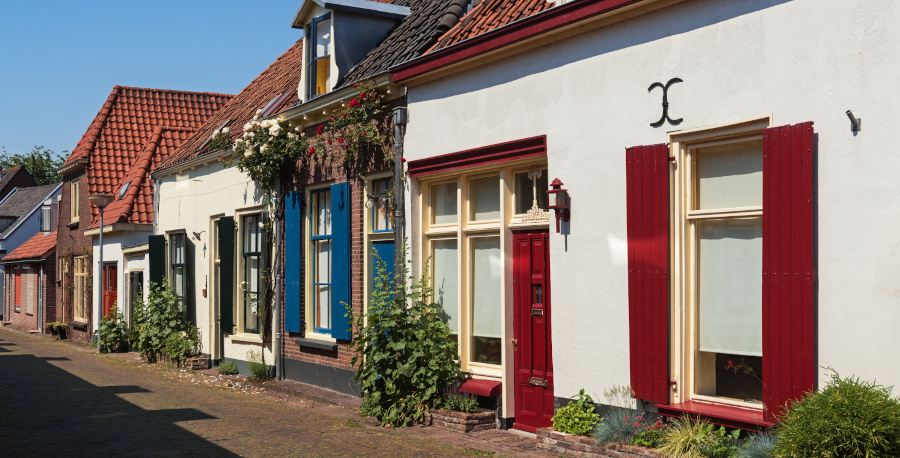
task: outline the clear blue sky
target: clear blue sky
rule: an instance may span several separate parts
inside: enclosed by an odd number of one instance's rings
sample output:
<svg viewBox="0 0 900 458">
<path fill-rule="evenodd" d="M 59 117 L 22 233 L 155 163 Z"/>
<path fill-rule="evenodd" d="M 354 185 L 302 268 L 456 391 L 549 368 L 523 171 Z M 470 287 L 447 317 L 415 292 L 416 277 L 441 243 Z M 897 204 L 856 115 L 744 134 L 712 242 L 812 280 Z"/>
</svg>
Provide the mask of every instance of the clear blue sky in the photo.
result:
<svg viewBox="0 0 900 458">
<path fill-rule="evenodd" d="M 34 145 L 42 145 L 57 152 L 73 149 L 115 85 L 237 94 L 302 35 L 300 30 L 290 28 L 290 22 L 302 0 L 207 1 L 193 0 L 140 2 L 131 0 L 109 1 L 56 1 L 0 0 L 0 146 L 5 146 L 8 153 L 27 153 Z"/>
</svg>

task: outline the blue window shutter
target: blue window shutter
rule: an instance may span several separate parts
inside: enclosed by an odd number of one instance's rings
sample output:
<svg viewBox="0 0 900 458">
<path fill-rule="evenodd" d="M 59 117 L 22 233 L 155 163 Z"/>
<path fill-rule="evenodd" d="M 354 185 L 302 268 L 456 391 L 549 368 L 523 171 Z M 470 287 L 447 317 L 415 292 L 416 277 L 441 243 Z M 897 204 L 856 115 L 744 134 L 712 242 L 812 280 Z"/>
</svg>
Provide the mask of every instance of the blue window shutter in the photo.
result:
<svg viewBox="0 0 900 458">
<path fill-rule="evenodd" d="M 350 247 L 351 243 L 350 194 L 350 184 L 345 182 L 331 185 L 332 227 L 332 290 L 331 303 L 332 325 L 332 338 L 346 340 L 351 340 L 350 321 L 345 315 L 347 311 L 345 304 L 351 304 L 351 264 Z"/>
<path fill-rule="evenodd" d="M 394 273 L 394 240 L 388 240 L 386 241 L 376 241 L 372 243 L 375 252 L 384 264 L 386 273 L 392 278 Z M 373 267 L 372 272 L 373 280 L 377 280 L 378 276 L 377 267 L 377 258 L 374 258 L 372 265 Z"/>
<path fill-rule="evenodd" d="M 301 214 L 302 194 L 301 190 L 285 194 L 285 251 L 284 272 L 285 286 L 284 297 L 285 305 L 284 324 L 287 332 L 299 333 L 301 329 L 300 298 L 302 293 L 301 282 L 302 247 L 302 219 Z"/>
</svg>

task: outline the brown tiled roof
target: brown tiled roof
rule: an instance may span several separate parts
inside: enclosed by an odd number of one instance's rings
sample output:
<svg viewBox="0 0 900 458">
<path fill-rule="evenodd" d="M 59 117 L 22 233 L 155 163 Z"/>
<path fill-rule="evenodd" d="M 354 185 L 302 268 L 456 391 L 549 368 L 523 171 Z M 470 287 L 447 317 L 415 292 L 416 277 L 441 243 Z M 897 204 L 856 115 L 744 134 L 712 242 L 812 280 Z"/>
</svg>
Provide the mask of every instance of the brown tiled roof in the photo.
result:
<svg viewBox="0 0 900 458">
<path fill-rule="evenodd" d="M 3 258 L 4 263 L 14 261 L 36 259 L 44 259 L 54 252 L 56 245 L 56 231 L 47 233 L 43 232 L 39 232 L 23 243 Z"/>
<path fill-rule="evenodd" d="M 380 43 L 346 74 L 339 89 L 378 75 L 387 72 L 390 67 L 422 55 L 437 42 L 438 38 L 456 24 L 465 11 L 468 0 L 395 0 L 383 2 L 411 8 L 410 14 Z M 302 105 L 299 100 L 293 106 Z"/>
<path fill-rule="evenodd" d="M 302 63 L 302 41 L 298 41 L 292 46 L 217 113 L 213 116 L 159 166 L 164 167 L 197 157 L 209 152 L 207 144 L 214 131 L 220 128 L 225 121 L 230 121 L 228 125 L 233 140 L 242 133 L 242 127 L 253 118 L 256 110 L 264 108 L 276 95 L 290 92 L 289 96 L 282 102 L 281 106 L 289 106 L 297 100 L 297 89 L 300 79 Z"/>
<path fill-rule="evenodd" d="M 545 0 L 484 0 L 463 17 L 461 21 L 441 38 L 429 51 L 440 49 L 468 39 L 497 28 L 501 27 L 551 8 L 555 5 Z"/>
<path fill-rule="evenodd" d="M 87 193 L 92 194 L 104 193 L 117 194 L 126 176 L 140 169 L 138 160 L 147 154 L 164 158 L 182 144 L 188 135 L 184 132 L 192 132 L 202 127 L 206 120 L 222 108 L 234 96 L 225 94 L 139 88 L 115 86 L 105 103 L 72 153 L 66 161 L 66 166 L 83 157 L 91 161 L 87 173 Z M 149 191 L 140 189 L 147 185 L 145 177 L 136 188 L 135 199 L 126 213 L 120 213 L 117 221 L 110 218 L 109 222 L 152 223 L 152 214 L 143 198 Z M 97 208 L 91 205 L 92 220 L 97 220 L 99 215 Z M 157 144 L 149 145 L 155 137 Z M 152 159 L 158 162 L 160 158 Z"/>
</svg>

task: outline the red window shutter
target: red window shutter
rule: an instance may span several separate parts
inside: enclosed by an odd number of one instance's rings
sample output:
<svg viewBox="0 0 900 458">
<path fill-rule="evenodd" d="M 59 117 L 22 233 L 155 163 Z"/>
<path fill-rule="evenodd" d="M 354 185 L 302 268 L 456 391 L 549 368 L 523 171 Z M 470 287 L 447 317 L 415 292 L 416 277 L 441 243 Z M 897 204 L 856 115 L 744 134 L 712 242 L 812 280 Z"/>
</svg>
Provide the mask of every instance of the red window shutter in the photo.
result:
<svg viewBox="0 0 900 458">
<path fill-rule="evenodd" d="M 763 133 L 763 321 L 763 397 L 766 421 L 776 421 L 786 403 L 799 398 L 815 387 L 815 309 L 814 296 L 815 274 L 814 265 L 813 190 L 813 122 L 767 129 Z"/>
<path fill-rule="evenodd" d="M 637 398 L 654 403 L 668 403 L 669 399 L 669 175 L 668 145 L 664 144 L 628 148 L 626 152 L 627 168 L 627 235 L 628 239 L 630 358 L 631 384 Z"/>
</svg>

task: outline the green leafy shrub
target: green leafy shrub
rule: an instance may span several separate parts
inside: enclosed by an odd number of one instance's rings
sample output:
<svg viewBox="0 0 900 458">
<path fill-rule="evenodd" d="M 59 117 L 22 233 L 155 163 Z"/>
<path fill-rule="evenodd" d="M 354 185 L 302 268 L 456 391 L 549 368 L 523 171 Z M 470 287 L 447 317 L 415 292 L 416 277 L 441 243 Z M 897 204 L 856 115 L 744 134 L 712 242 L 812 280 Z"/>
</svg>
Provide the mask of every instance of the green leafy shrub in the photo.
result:
<svg viewBox="0 0 900 458">
<path fill-rule="evenodd" d="M 595 410 L 594 400 L 581 389 L 578 395 L 565 406 L 558 409 L 552 419 L 554 430 L 574 435 L 585 435 L 593 429 L 601 419 Z"/>
<path fill-rule="evenodd" d="M 180 367 L 184 360 L 188 358 L 194 357 L 200 354 L 200 336 L 198 328 L 192 325 L 188 325 L 186 330 L 175 333 L 170 333 L 163 342 L 162 354 L 166 359 Z"/>
<path fill-rule="evenodd" d="M 151 282 L 147 302 L 139 301 L 134 308 L 131 336 L 134 348 L 149 362 L 156 362 L 161 357 L 168 357 L 166 351 L 171 351 L 173 355 L 178 355 L 183 343 L 170 340 L 167 348 L 167 340 L 171 334 L 186 333 L 193 327 L 184 316 L 184 311 L 173 291 L 163 282 L 162 286 Z"/>
<path fill-rule="evenodd" d="M 900 400 L 891 397 L 891 387 L 886 387 L 852 377 L 842 378 L 832 369 L 830 382 L 821 392 L 811 393 L 803 399 L 794 403 L 781 419 L 781 424 L 776 430 L 777 442 L 774 449 L 775 456 L 865 457 L 877 457 L 900 456 Z"/>
<path fill-rule="evenodd" d="M 113 353 L 127 350 L 129 330 L 123 315 L 119 313 L 116 315 L 110 314 L 102 317 L 99 328 L 94 332 L 95 338 L 93 346 L 97 348 L 100 353 Z"/>
<path fill-rule="evenodd" d="M 645 411 L 637 406 L 632 388 L 628 386 L 615 386 L 603 392 L 608 405 L 604 413 L 603 419 L 594 429 L 592 435 L 600 442 L 611 443 L 632 444 L 652 448 L 658 446 L 663 431 L 666 426 L 665 421 L 656 415 Z"/>
<path fill-rule="evenodd" d="M 770 434 L 759 433 L 751 435 L 743 445 L 739 447 L 734 456 L 737 458 L 766 458 L 771 457 L 776 443 L 775 437 Z"/>
<path fill-rule="evenodd" d="M 723 426 L 717 429 L 714 425 L 689 417 L 685 416 L 671 422 L 662 435 L 661 444 L 657 449 L 668 456 L 679 457 L 694 457 L 698 456 L 716 458 L 732 456 L 737 447 L 737 440 L 741 431 L 737 430 L 727 432 Z"/>
<path fill-rule="evenodd" d="M 218 365 L 217 369 L 220 374 L 227 375 L 235 375 L 239 373 L 239 371 L 236 363 L 232 361 L 223 361 Z"/>
<path fill-rule="evenodd" d="M 460 379 L 456 342 L 449 328 L 442 319 L 441 305 L 432 302 L 432 290 L 429 286 L 428 263 L 419 281 L 409 277 L 409 290 L 395 286 L 394 277 L 387 272 L 383 260 L 376 256 L 376 278 L 369 306 L 365 314 L 356 317 L 351 349 L 355 352 L 351 363 L 357 367 L 354 380 L 361 385 L 363 396 L 361 414 L 374 416 L 385 426 L 400 427 L 423 421 L 429 410 L 441 404 L 441 390 L 450 383 Z M 398 278 L 408 278 L 408 269 L 403 261 L 401 271 L 396 274 Z"/>
<path fill-rule="evenodd" d="M 475 413 L 478 409 L 478 404 L 477 395 L 470 393 L 460 392 L 460 383 L 457 381 L 445 388 L 443 394 L 443 402 L 440 406 L 446 409 L 468 413 Z"/>
<path fill-rule="evenodd" d="M 254 379 L 259 380 L 268 380 L 272 378 L 269 366 L 265 363 L 262 351 L 258 351 L 248 350 L 246 354 L 249 369 Z"/>
</svg>

